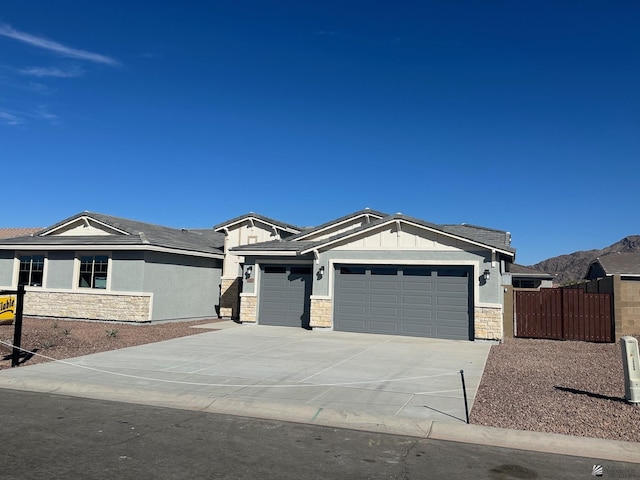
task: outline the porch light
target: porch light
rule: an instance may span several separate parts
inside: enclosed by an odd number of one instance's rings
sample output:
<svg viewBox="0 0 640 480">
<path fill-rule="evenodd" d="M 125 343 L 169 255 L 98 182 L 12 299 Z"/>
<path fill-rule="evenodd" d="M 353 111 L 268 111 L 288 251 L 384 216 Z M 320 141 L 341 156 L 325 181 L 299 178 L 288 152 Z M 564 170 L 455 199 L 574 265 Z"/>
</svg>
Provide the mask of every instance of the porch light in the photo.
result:
<svg viewBox="0 0 640 480">
<path fill-rule="evenodd" d="M 253 269 L 253 266 L 247 266 L 245 270 L 245 278 L 249 279 L 251 277 Z"/>
<path fill-rule="evenodd" d="M 318 271 L 318 274 L 321 278 L 324 275 L 325 267 L 323 266 L 321 266 Z"/>
<path fill-rule="evenodd" d="M 489 269 L 485 269 L 483 275 L 484 281 L 488 281 L 490 277 L 490 271 Z"/>
</svg>

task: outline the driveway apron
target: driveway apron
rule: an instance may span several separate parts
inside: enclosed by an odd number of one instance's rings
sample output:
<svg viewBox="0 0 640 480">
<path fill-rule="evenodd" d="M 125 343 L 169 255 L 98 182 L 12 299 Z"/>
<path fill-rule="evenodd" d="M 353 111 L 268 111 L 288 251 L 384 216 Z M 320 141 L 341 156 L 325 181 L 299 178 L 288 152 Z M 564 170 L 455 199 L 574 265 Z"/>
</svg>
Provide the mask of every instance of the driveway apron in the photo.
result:
<svg viewBox="0 0 640 480">
<path fill-rule="evenodd" d="M 146 345 L 0 371 L 0 388 L 32 391 L 175 408 L 420 436 L 428 435 L 432 421 L 462 423 L 467 420 L 460 370 L 464 372 L 467 402 L 470 411 L 482 374 L 491 343 L 338 332 L 310 331 L 285 327 L 246 325 L 222 322 L 210 326 L 228 328 Z"/>
</svg>

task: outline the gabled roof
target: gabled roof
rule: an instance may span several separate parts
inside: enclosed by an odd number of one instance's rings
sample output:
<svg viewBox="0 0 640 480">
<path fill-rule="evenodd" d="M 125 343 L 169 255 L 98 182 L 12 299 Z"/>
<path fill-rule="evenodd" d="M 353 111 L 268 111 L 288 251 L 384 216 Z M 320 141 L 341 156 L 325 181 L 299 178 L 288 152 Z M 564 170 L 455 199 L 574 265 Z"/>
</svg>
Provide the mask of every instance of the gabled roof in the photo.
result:
<svg viewBox="0 0 640 480">
<path fill-rule="evenodd" d="M 277 220 L 252 212 L 248 213 L 231 219 L 213 226 L 213 231 L 223 231 L 224 229 L 245 221 L 253 219 L 287 232 L 295 234 L 304 230 L 300 227 Z"/>
<path fill-rule="evenodd" d="M 0 239 L 12 238 L 34 234 L 42 230 L 40 227 L 36 228 L 23 227 L 13 228 L 5 227 L 7 228 L 0 228 Z"/>
<path fill-rule="evenodd" d="M 303 240 L 314 234 L 320 233 L 324 230 L 346 223 L 351 220 L 361 217 L 371 217 L 372 221 L 378 219 L 389 216 L 388 214 L 366 208 L 324 223 L 315 227 L 310 227 L 305 229 L 299 233 L 288 238 L 289 241 L 294 241 Z"/>
<path fill-rule="evenodd" d="M 589 271 L 595 263 L 600 264 L 606 276 L 617 275 L 640 276 L 640 253 L 625 253 L 619 252 L 599 257 L 589 265 Z"/>
<path fill-rule="evenodd" d="M 466 235 L 457 234 L 444 230 L 441 226 L 418 219 L 400 214 L 395 214 L 378 219 L 354 229 L 317 241 L 307 241 L 297 240 L 297 236 L 290 237 L 284 240 L 259 243 L 250 245 L 245 245 L 232 248 L 231 251 L 245 255 L 276 254 L 281 251 L 285 256 L 294 254 L 303 255 L 318 249 L 327 247 L 344 240 L 361 234 L 369 230 L 373 230 L 382 226 L 395 223 L 417 226 L 451 238 L 461 240 L 480 247 L 498 251 L 509 256 L 514 257 L 516 250 L 509 246 L 487 243 L 483 237 L 478 239 L 470 237 L 468 231 Z"/>
<path fill-rule="evenodd" d="M 192 230 L 172 228 L 98 213 L 85 211 L 66 219 L 40 231 L 37 235 L 20 237 L 0 240 L 0 248 L 29 249 L 33 250 L 38 248 L 55 249 L 80 248 L 91 249 L 105 249 L 110 248 L 140 250 L 156 250 L 171 251 L 184 254 L 205 256 L 219 258 L 223 257 L 222 248 L 225 236 L 210 229 L 198 229 Z M 113 234 L 97 235 L 56 235 L 62 228 L 84 220 L 94 222 Z"/>
<path fill-rule="evenodd" d="M 473 238 L 477 240 L 483 240 L 488 244 L 494 245 L 511 246 L 511 236 L 510 232 L 479 226 L 464 223 L 462 224 L 449 224 L 441 225 L 441 228 L 445 231 L 459 235 L 464 237 Z"/>
<path fill-rule="evenodd" d="M 509 273 L 514 277 L 527 277 L 545 279 L 554 279 L 555 275 L 529 267 L 517 264 L 511 264 L 509 267 Z"/>
</svg>

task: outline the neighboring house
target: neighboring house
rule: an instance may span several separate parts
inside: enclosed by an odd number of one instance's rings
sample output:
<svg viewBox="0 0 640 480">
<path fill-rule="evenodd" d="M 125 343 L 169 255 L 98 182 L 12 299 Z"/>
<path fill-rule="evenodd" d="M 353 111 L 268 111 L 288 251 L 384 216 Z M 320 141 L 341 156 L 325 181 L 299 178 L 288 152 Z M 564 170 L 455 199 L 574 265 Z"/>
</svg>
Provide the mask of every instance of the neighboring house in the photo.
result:
<svg viewBox="0 0 640 480">
<path fill-rule="evenodd" d="M 613 312 L 615 340 L 619 341 L 620 337 L 626 335 L 640 335 L 640 253 L 623 253 L 619 252 L 599 257 L 589 265 L 585 278 L 588 282 L 580 285 L 588 292 L 609 293 L 613 295 Z"/>
<path fill-rule="evenodd" d="M 510 285 L 515 288 L 529 289 L 552 288 L 553 284 L 554 275 L 533 268 L 515 264 L 508 265 L 508 272 L 504 277 L 504 285 Z"/>
<path fill-rule="evenodd" d="M 36 233 L 43 229 L 41 228 L 18 227 L 20 228 L 0 228 L 0 239 L 17 237 L 20 236 L 25 236 L 30 235 Z"/>
<path fill-rule="evenodd" d="M 279 240 L 301 232 L 301 228 L 251 212 L 213 226 L 214 231 L 224 234 L 224 250 L 225 256 L 220 290 L 221 294 L 220 301 L 220 316 L 236 319 L 239 317 L 239 297 L 242 287 L 242 265 L 244 261 L 243 257 L 228 254 L 229 250 L 240 245 L 249 245 L 272 240 Z"/>
<path fill-rule="evenodd" d="M 228 251 L 244 259 L 240 314 L 242 322 L 310 328 L 324 328 L 345 331 L 419 336 L 465 340 L 502 338 L 504 288 L 502 278 L 515 257 L 509 232 L 470 225 L 438 225 L 400 214 L 391 215 L 366 209 L 284 238 L 232 247 Z"/>
<path fill-rule="evenodd" d="M 11 289 L 22 283 L 26 290 L 24 310 L 25 315 L 100 320 L 144 322 L 190 318 L 209 318 L 218 316 L 220 278 L 222 269 L 224 236 L 210 229 L 196 230 L 175 229 L 91 212 L 82 212 L 34 234 L 0 240 L 0 289 Z"/>
<path fill-rule="evenodd" d="M 618 252 L 596 258 L 597 259 L 590 263 L 584 279 L 591 280 L 619 275 L 625 280 L 629 279 L 640 280 L 640 253 L 626 253 Z"/>
</svg>

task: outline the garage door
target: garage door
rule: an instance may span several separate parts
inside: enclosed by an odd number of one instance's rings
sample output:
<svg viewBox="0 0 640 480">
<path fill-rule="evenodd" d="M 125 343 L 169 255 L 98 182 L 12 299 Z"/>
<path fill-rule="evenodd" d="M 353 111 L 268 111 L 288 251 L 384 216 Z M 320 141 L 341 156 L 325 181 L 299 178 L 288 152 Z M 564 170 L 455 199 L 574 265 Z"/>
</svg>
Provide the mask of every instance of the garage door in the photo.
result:
<svg viewBox="0 0 640 480">
<path fill-rule="evenodd" d="M 292 326 L 296 327 L 309 328 L 310 306 L 310 298 L 312 283 L 312 266 L 304 266 L 278 265 L 268 266 L 262 265 L 261 270 L 259 312 L 259 323 L 265 325 Z"/>
<path fill-rule="evenodd" d="M 397 266 L 371 266 L 337 265 L 336 270 L 334 300 L 334 326 L 336 330 L 359 332 L 403 335 L 453 339 L 472 339 L 471 333 L 469 296 L 471 272 L 469 268 Z"/>
</svg>

